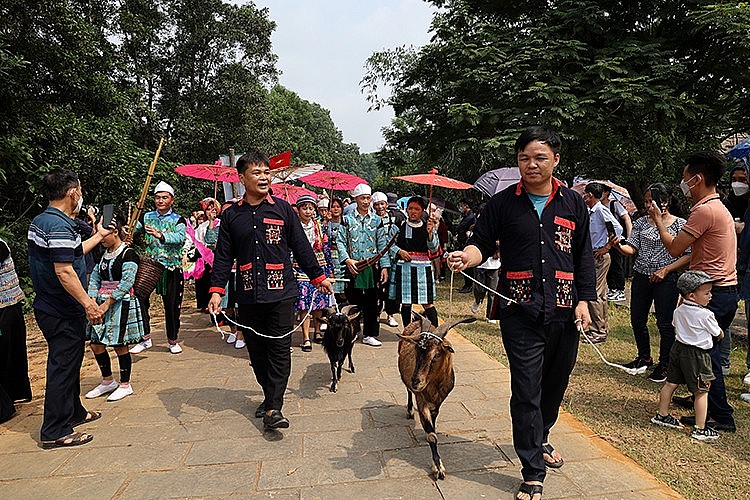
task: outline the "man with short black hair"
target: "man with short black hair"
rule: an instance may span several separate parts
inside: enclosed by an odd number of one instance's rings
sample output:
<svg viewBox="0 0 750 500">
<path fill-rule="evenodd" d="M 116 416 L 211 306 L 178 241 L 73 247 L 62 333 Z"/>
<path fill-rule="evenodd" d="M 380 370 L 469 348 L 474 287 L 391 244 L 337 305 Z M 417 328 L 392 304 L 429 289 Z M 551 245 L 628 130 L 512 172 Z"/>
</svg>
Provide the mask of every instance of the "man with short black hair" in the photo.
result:
<svg viewBox="0 0 750 500">
<path fill-rule="evenodd" d="M 110 232 L 100 228 L 87 241 L 82 241 L 73 215 L 81 210 L 83 199 L 81 184 L 75 172 L 58 168 L 44 176 L 44 188 L 49 204 L 45 210 L 33 219 L 28 232 L 28 252 L 32 282 L 36 294 L 33 305 L 35 317 L 48 345 L 44 416 L 41 431 L 42 447 L 47 448 L 74 446 L 87 443 L 93 439 L 93 435 L 74 431 L 74 426 L 100 419 L 101 413 L 85 410 L 80 399 L 80 371 L 85 349 L 85 331 L 87 319 L 93 324 L 101 324 L 104 314 L 94 299 L 89 297 L 83 284 L 86 278 L 85 255 Z"/>
<path fill-rule="evenodd" d="M 658 229 L 662 242 L 673 257 L 681 255 L 687 247 L 691 247 L 690 269 L 703 271 L 716 281 L 712 290 L 712 297 L 707 307 L 713 312 L 726 337 L 720 342 L 716 342 L 710 352 L 713 372 L 716 378 L 711 384 L 708 401 L 708 425 L 720 431 L 735 432 L 736 426 L 733 416 L 733 409 L 727 400 L 722 365 L 722 346 L 726 354 L 730 345 L 730 326 L 736 313 L 738 296 L 736 263 L 737 259 L 737 244 L 732 216 L 720 200 L 716 187 L 726 168 L 723 156 L 711 151 L 701 151 L 687 156 L 680 186 L 683 193 L 690 201 L 692 205 L 686 224 L 676 236 L 672 236 L 667 230 L 662 219 L 660 207 L 652 202 L 648 210 Z M 694 425 L 690 417 L 684 417 L 680 420 L 687 425 Z M 674 398 L 680 404 L 692 406 L 692 402 Z"/>
<path fill-rule="evenodd" d="M 456 272 L 479 265 L 496 252 L 498 241 L 502 264 L 498 291 L 513 301 L 498 297 L 495 302 L 491 318 L 499 319 L 503 342 L 509 361 L 512 394 L 510 402 L 514 447 L 522 466 L 523 481 L 515 497 L 520 500 L 539 500 L 547 467 L 560 468 L 565 462 L 549 442 L 550 431 L 557 419 L 559 410 L 577 354 L 579 337 L 576 325 L 586 328 L 590 321 L 587 301 L 596 300 L 595 275 L 589 232 L 589 216 L 584 200 L 552 175 L 560 160 L 561 139 L 555 132 L 539 125 L 525 130 L 515 143 L 521 181 L 494 195 L 478 219 L 472 236 L 463 250 L 450 253 L 447 264 Z"/>
<path fill-rule="evenodd" d="M 211 279 L 209 312 L 217 315 L 221 310 L 221 296 L 225 294 L 233 262 L 237 260 L 236 293 L 240 323 L 249 327 L 245 332 L 246 344 L 254 374 L 263 391 L 264 399 L 255 412 L 255 418 L 263 418 L 264 429 L 289 428 L 289 421 L 281 413 L 291 368 L 291 332 L 294 327 L 294 304 L 299 293 L 291 263 L 290 252 L 319 293 L 331 295 L 332 288 L 309 243 L 298 218 L 291 206 L 285 200 L 272 196 L 269 191 L 271 180 L 270 161 L 266 153 L 254 150 L 237 159 L 236 168 L 246 192 L 241 200 L 225 209 L 222 216 Z"/>
<path fill-rule="evenodd" d="M 622 227 L 614 216 L 601 202 L 604 188 L 603 184 L 596 182 L 591 182 L 585 186 L 583 198 L 589 209 L 590 227 L 590 233 L 596 272 L 596 285 L 597 299 L 588 302 L 589 312 L 591 319 L 591 328 L 589 335 L 594 343 L 605 342 L 608 336 L 608 310 L 607 287 L 607 274 L 611 263 L 610 250 L 612 245 L 609 241 L 607 223 L 610 222 L 617 237 L 622 235 Z"/>
</svg>

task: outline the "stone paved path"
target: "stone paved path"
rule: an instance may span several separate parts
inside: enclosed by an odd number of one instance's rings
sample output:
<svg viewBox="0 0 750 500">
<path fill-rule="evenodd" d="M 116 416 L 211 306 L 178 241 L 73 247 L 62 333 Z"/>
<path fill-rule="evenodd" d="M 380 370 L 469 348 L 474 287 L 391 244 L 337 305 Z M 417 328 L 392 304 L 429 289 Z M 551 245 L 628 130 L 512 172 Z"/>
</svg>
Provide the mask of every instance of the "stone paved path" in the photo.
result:
<svg viewBox="0 0 750 500">
<path fill-rule="evenodd" d="M 520 479 L 518 460 L 513 451 L 508 407 L 509 371 L 453 330 L 448 337 L 454 342 L 457 386 L 445 403 L 437 423 L 441 453 L 449 476 L 443 481 L 432 480 L 429 449 L 419 424 L 406 419 L 406 393 L 396 370 L 396 338 L 391 328 L 382 326 L 383 348 L 376 349 L 358 344 L 354 350 L 355 374 L 344 372 L 338 394 L 328 393 L 330 375 L 326 356 L 318 345 L 312 353 L 293 352 L 293 370 L 284 410 L 292 426 L 283 432 L 263 433 L 261 421 L 252 416 L 262 395 L 251 373 L 245 350 L 235 350 L 209 328 L 206 315 L 184 314 L 183 354 L 171 355 L 166 348 L 160 323 L 155 323 L 155 348 L 134 357 L 133 376 L 134 395 L 114 404 L 102 398 L 88 402 L 88 408 L 104 412 L 101 420 L 80 428 L 96 436 L 90 444 L 68 449 L 42 450 L 37 439 L 41 420 L 41 398 L 19 408 L 21 414 L 0 427 L 0 498 L 183 498 L 187 497 L 305 499 L 349 498 L 386 499 L 477 499 L 512 498 Z M 552 434 L 555 446 L 564 454 L 566 466 L 547 475 L 544 498 L 680 498 L 677 494 L 598 437 L 570 415 L 563 413 Z M 82 372 L 82 393 L 93 387 L 100 381 L 94 364 Z"/>
</svg>

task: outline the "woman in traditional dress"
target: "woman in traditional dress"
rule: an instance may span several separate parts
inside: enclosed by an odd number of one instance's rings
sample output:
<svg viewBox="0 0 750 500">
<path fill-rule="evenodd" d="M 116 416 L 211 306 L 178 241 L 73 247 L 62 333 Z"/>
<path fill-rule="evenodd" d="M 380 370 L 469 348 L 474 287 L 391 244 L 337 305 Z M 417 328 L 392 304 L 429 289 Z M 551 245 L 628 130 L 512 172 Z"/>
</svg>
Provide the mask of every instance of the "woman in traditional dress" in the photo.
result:
<svg viewBox="0 0 750 500">
<path fill-rule="evenodd" d="M 0 239 L 0 422 L 7 420 L 15 413 L 15 403 L 31 401 L 32 396 L 28 370 L 26 340 L 27 332 L 22 308 L 24 295 L 20 287 L 10 250 L 6 242 Z"/>
<path fill-rule="evenodd" d="M 220 205 L 218 201 L 210 197 L 201 200 L 200 205 L 206 217 L 206 221 L 201 223 L 196 227 L 194 238 L 199 243 L 206 249 L 213 251 L 218 240 Z M 195 284 L 196 302 L 197 308 L 203 312 L 207 312 L 207 308 L 209 297 L 208 291 L 210 283 L 210 275 L 211 267 L 205 260 L 203 254 L 197 246 L 193 239 L 189 237 L 192 247 L 196 247 L 199 259 L 203 259 L 203 271 L 199 276 L 195 276 Z"/>
<path fill-rule="evenodd" d="M 330 202 L 328 214 L 328 221 L 326 225 L 327 232 L 329 239 L 332 262 L 334 263 L 334 277 L 340 280 L 344 278 L 344 273 L 343 266 L 336 264 L 339 262 L 338 253 L 338 249 L 336 245 L 338 232 L 341 226 L 343 210 L 343 204 L 341 200 L 337 198 L 333 198 Z M 345 282 L 336 280 L 333 284 L 333 289 L 337 303 L 341 305 L 346 302 L 345 293 Z"/>
<path fill-rule="evenodd" d="M 96 300 L 105 317 L 101 325 L 87 325 L 87 335 L 91 349 L 99 366 L 102 376 L 102 382 L 86 394 L 85 398 L 94 398 L 110 393 L 107 401 L 117 401 L 133 393 L 130 379 L 132 362 L 128 346 L 136 344 L 143 340 L 144 328 L 140 305 L 132 289 L 139 263 L 138 255 L 121 240 L 123 220 L 117 215 L 113 220 L 114 231 L 103 238 L 102 243 L 106 251 L 92 273 L 88 289 L 88 295 Z M 118 359 L 120 371 L 120 383 L 113 379 L 110 357 L 107 351 L 108 346 L 113 347 Z"/>
<path fill-rule="evenodd" d="M 319 219 L 316 218 L 316 199 L 309 195 L 303 195 L 297 199 L 296 204 L 300 221 L 303 229 L 320 265 L 324 270 L 327 277 L 333 276 L 333 263 L 330 250 L 329 237 Z M 316 326 L 315 336 L 323 336 L 317 328 L 323 309 L 330 307 L 331 303 L 329 296 L 320 293 L 314 294 L 316 287 L 310 283 L 308 278 L 297 265 L 293 260 L 293 266 L 298 279 L 298 301 L 294 304 L 300 318 L 304 317 L 312 306 L 313 316 Z M 313 349 L 310 337 L 309 317 L 302 324 L 303 341 L 301 346 L 302 352 L 309 352 Z"/>
<path fill-rule="evenodd" d="M 431 263 L 428 253 L 436 251 L 439 245 L 439 241 L 433 218 L 424 219 L 423 215 L 427 205 L 423 198 L 416 196 L 409 198 L 407 204 L 407 219 L 400 229 L 395 243 L 391 249 L 391 259 L 395 264 L 395 277 L 391 298 L 401 302 L 402 325 L 408 325 L 411 321 L 412 304 L 419 304 L 424 306 L 424 314 L 434 326 L 438 326 L 438 316 L 434 306 L 435 292 L 435 281 Z"/>
</svg>

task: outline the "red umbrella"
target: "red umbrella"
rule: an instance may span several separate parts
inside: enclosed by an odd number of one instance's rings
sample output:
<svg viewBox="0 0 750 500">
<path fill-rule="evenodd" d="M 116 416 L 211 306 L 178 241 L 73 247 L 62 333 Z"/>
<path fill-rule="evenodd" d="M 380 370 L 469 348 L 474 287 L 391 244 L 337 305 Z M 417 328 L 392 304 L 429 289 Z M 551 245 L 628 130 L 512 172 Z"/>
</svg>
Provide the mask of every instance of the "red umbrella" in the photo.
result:
<svg viewBox="0 0 750 500">
<path fill-rule="evenodd" d="M 402 176 L 392 177 L 392 179 L 405 181 L 430 186 L 430 205 L 432 202 L 432 192 L 433 186 L 437 186 L 452 189 L 467 189 L 472 188 L 472 185 L 467 183 L 443 176 L 437 174 L 438 170 L 433 168 L 426 174 L 418 174 Z"/>
<path fill-rule="evenodd" d="M 277 183 L 279 184 L 271 184 L 270 187 L 273 191 L 273 196 L 283 199 L 293 205 L 299 197 L 303 195 L 309 195 L 317 199 L 317 194 L 310 190 L 303 187 L 287 184 Z"/>
<path fill-rule="evenodd" d="M 299 180 L 307 184 L 318 187 L 334 190 L 352 190 L 359 184 L 367 184 L 367 181 L 354 175 L 341 172 L 321 170 L 312 174 L 300 178 Z"/>
<path fill-rule="evenodd" d="M 234 182 L 239 182 L 238 172 L 235 168 L 223 166 L 220 159 L 214 164 L 189 164 L 183 165 L 174 169 L 178 174 L 189 177 L 215 181 L 214 198 L 216 198 L 217 185 L 219 181 Z"/>
</svg>

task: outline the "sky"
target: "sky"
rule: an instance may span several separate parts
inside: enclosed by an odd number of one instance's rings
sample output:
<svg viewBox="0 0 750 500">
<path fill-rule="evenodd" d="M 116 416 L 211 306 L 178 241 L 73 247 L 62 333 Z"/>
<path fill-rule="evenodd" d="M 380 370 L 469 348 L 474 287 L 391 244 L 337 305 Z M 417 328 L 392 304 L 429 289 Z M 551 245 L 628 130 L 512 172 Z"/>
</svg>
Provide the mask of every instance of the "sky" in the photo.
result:
<svg viewBox="0 0 750 500">
<path fill-rule="evenodd" d="M 384 142 L 380 129 L 389 124 L 393 116 L 393 110 L 389 107 L 368 113 L 369 105 L 361 91 L 359 83 L 365 72 L 365 61 L 372 53 L 402 45 L 422 46 L 430 41 L 429 28 L 434 7 L 420 0 L 255 0 L 256 7 L 269 7 L 269 16 L 278 26 L 272 35 L 273 51 L 278 57 L 277 67 L 281 72 L 279 83 L 304 99 L 318 104 L 330 111 L 334 124 L 343 134 L 345 142 L 358 144 L 361 153 L 377 151 Z"/>
</svg>

